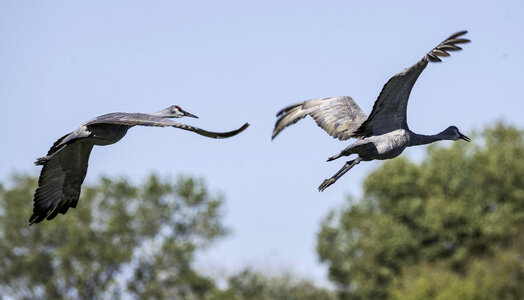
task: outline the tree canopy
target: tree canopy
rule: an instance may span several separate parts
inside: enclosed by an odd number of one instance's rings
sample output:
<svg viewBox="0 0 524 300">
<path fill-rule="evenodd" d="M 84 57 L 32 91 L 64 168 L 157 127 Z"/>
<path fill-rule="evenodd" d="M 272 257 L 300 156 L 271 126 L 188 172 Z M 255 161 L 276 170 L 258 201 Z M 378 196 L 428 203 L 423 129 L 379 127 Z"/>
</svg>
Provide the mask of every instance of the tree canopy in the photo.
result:
<svg viewBox="0 0 524 300">
<path fill-rule="evenodd" d="M 30 176 L 18 175 L 5 188 L 0 182 L 0 270 L 0 298 L 5 297 L 19 299 L 118 299 L 122 298 L 159 299 L 255 300 L 276 299 L 333 299 L 333 294 L 326 289 L 318 288 L 308 280 L 301 280 L 292 275 L 270 276 L 248 269 L 230 275 L 225 288 L 220 288 L 214 280 L 193 267 L 196 252 L 208 247 L 228 232 L 222 223 L 222 197 L 210 195 L 202 180 L 179 176 L 177 180 L 151 175 L 141 185 L 135 185 L 124 179 L 101 178 L 95 185 L 85 185 L 77 208 L 52 220 L 28 226 L 27 219 L 31 212 L 31 201 L 37 179 Z"/>
<path fill-rule="evenodd" d="M 0 190 L 0 257 L 0 288 L 4 294 L 26 299 L 51 298 L 94 299 L 112 295 L 117 297 L 123 293 L 151 298 L 188 298 L 202 296 L 214 288 L 214 282 L 209 278 L 200 275 L 191 267 L 195 251 L 208 245 L 226 232 L 220 218 L 221 197 L 209 195 L 202 181 L 182 176 L 176 182 L 153 175 L 138 187 L 123 179 L 102 178 L 98 184 L 84 187 L 78 208 L 49 221 L 29 227 L 26 221 L 31 208 L 29 201 L 36 185 L 36 179 L 26 176 L 15 176 L 11 188 Z"/>
<path fill-rule="evenodd" d="M 524 149 L 523 132 L 499 122 L 495 127 L 485 129 L 482 136 L 476 136 L 473 143 L 456 142 L 450 147 L 444 147 L 438 144 L 428 147 L 426 159 L 419 163 L 414 163 L 403 157 L 388 161 L 366 178 L 364 185 L 364 197 L 359 201 L 349 201 L 342 209 L 329 215 L 324 221 L 318 237 L 317 249 L 321 260 L 329 264 L 329 278 L 337 285 L 340 297 L 346 299 L 524 299 L 524 180 Z"/>
<path fill-rule="evenodd" d="M 336 300 L 336 295 L 327 289 L 316 287 L 310 280 L 297 279 L 295 275 L 291 274 L 285 274 L 278 276 L 268 276 L 257 272 L 249 268 L 247 268 L 229 277 L 228 282 L 228 288 L 224 290 L 218 290 L 207 300 L 272 300 L 276 299 L 289 300 Z"/>
</svg>

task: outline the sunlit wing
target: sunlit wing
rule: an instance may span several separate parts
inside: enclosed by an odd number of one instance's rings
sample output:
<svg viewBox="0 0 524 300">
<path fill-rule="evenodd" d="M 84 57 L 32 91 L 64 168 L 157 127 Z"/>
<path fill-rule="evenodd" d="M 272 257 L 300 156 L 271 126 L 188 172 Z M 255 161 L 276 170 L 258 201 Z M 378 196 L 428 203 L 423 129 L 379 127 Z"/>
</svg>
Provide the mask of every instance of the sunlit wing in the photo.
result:
<svg viewBox="0 0 524 300">
<path fill-rule="evenodd" d="M 312 99 L 286 107 L 277 113 L 278 120 L 276 122 L 272 137 L 274 138 L 285 128 L 297 122 L 309 114 L 316 122 L 316 124 L 326 131 L 331 136 L 340 140 L 346 140 L 353 136 L 353 132 L 366 120 L 367 116 L 359 107 L 351 97 L 343 96 L 336 97 Z"/>
<path fill-rule="evenodd" d="M 235 130 L 227 132 L 213 132 L 192 126 L 179 123 L 167 118 L 163 118 L 147 114 L 137 113 L 112 113 L 110 114 L 104 115 L 88 121 L 85 125 L 103 124 L 101 123 L 134 126 L 144 126 L 167 127 L 173 127 L 194 132 L 207 137 L 219 139 L 233 136 L 245 130 L 250 125 L 246 123 L 241 127 Z"/>
<path fill-rule="evenodd" d="M 94 145 L 92 145 L 79 141 L 67 145 L 43 163 L 43 167 L 41 171 L 38 183 L 38 187 L 35 193 L 33 214 L 29 219 L 30 224 L 37 223 L 45 219 L 51 220 L 59 213 L 65 214 L 70 207 L 75 208 L 80 194 L 81 186 L 87 171 L 89 155 Z"/>
<path fill-rule="evenodd" d="M 447 51 L 451 51 L 462 50 L 455 44 L 469 43 L 468 39 L 458 38 L 468 32 L 462 31 L 452 35 L 429 52 L 419 61 L 415 64 L 392 77 L 384 86 L 378 98 L 374 104 L 372 111 L 368 119 L 356 130 L 355 134 L 360 136 L 379 135 L 398 129 L 408 129 L 406 116 L 408 100 L 411 91 L 417 79 L 429 62 L 440 62 L 440 57 L 450 56 Z"/>
</svg>

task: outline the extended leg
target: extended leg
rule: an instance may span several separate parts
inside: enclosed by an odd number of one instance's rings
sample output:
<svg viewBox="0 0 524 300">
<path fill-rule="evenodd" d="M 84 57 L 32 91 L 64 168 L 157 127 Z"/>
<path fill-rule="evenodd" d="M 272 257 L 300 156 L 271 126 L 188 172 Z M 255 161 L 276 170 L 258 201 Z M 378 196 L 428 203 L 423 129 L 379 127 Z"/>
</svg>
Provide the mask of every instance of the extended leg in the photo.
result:
<svg viewBox="0 0 524 300">
<path fill-rule="evenodd" d="M 325 179 L 322 184 L 321 184 L 318 189 L 320 193 L 321 192 L 334 183 L 348 171 L 362 160 L 359 156 L 355 159 L 350 161 L 347 161 L 341 169 L 329 179 Z"/>
<path fill-rule="evenodd" d="M 339 158 L 343 156 L 348 156 L 356 152 L 355 151 L 355 150 L 363 145 L 362 140 L 360 140 L 350 145 L 343 150 L 338 154 L 335 155 L 328 158 L 327 161 L 331 161 Z"/>
<path fill-rule="evenodd" d="M 330 157 L 327 160 L 328 162 L 339 158 L 342 156 L 348 156 L 352 154 L 353 153 L 346 150 L 348 149 L 344 149 L 344 150 L 340 152 L 340 153 Z"/>
</svg>

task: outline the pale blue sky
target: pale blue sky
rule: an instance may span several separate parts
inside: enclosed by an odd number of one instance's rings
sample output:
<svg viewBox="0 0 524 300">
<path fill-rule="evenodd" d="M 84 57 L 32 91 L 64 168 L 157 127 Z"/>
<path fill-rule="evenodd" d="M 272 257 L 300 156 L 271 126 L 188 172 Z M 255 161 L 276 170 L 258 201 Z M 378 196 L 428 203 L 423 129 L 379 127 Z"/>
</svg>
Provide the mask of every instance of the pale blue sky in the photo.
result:
<svg viewBox="0 0 524 300">
<path fill-rule="evenodd" d="M 0 1 L 0 107 L 3 113 L 0 123 L 0 136 L 4 142 L 0 150 L 0 180 L 5 181 L 13 170 L 37 175 L 40 169 L 33 165 L 34 159 L 44 154 L 55 140 L 91 117 L 114 111 L 151 112 L 176 104 L 201 118 L 180 120 L 202 128 L 219 131 L 234 129 L 249 120 L 251 127 L 239 136 L 225 140 L 213 140 L 175 129 L 133 128 L 119 144 L 93 149 L 86 182 L 94 182 L 101 175 L 129 177 L 137 182 L 152 171 L 162 174 L 185 174 L 204 177 L 211 190 L 225 194 L 225 222 L 234 233 L 199 256 L 198 267 L 217 277 L 248 264 L 270 271 L 287 269 L 325 283 L 325 268 L 318 263 L 315 251 L 315 236 L 319 229 L 319 222 L 329 210 L 339 207 L 347 194 L 360 196 L 362 180 L 381 162 L 361 163 L 323 193 L 317 192 L 318 184 L 338 170 L 345 161 L 324 162 L 328 157 L 337 153 L 347 145 L 328 136 L 308 118 L 287 129 L 274 142 L 270 140 L 276 112 L 284 106 L 310 98 L 349 95 L 368 113 L 383 85 L 391 76 L 417 61 L 430 49 L 454 32 L 467 29 L 472 42 L 440 64 L 431 64 L 420 77 L 413 90 L 408 112 L 411 130 L 428 134 L 435 133 L 453 124 L 466 133 L 502 118 L 520 127 L 524 126 L 522 88 L 524 81 L 524 1 L 438 1 L 70 1 Z M 424 148 L 406 150 L 404 155 L 421 158 Z M 32 198 L 27 200 L 28 214 L 31 210 Z"/>
</svg>

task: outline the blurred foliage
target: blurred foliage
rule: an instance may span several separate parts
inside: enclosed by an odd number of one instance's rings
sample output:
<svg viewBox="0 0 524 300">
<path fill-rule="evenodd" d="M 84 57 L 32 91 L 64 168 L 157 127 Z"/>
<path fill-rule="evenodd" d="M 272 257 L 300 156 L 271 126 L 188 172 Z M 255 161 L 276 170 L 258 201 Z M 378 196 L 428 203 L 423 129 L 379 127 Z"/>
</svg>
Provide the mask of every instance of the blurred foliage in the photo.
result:
<svg viewBox="0 0 524 300">
<path fill-rule="evenodd" d="M 329 264 L 329 278 L 337 285 L 340 299 L 524 299 L 524 131 L 499 123 L 491 128 L 485 129 L 481 137 L 476 136 L 473 143 L 454 142 L 451 147 L 443 147 L 436 143 L 428 148 L 427 157 L 420 163 L 416 164 L 402 157 L 385 162 L 380 168 L 369 175 L 365 181 L 363 199 L 357 202 L 351 201 L 339 211 L 331 213 L 324 221 L 318 237 L 317 249 L 321 260 Z"/>
<path fill-rule="evenodd" d="M 467 300 L 516 299 L 522 299 L 523 292 L 524 268 L 522 256 L 522 251 L 498 251 L 493 256 L 473 259 L 470 265 L 467 276 L 462 275 L 449 269 L 445 264 L 440 265 L 435 263 L 423 264 L 406 268 L 402 277 L 394 280 L 391 293 L 392 299 L 412 300 L 427 299 L 452 300 Z"/>
<path fill-rule="evenodd" d="M 227 232 L 222 224 L 221 215 L 222 198 L 209 195 L 202 181 L 180 176 L 177 181 L 152 175 L 139 186 L 133 185 L 126 180 L 103 178 L 95 185 L 85 185 L 77 208 L 69 210 L 66 215 L 58 215 L 56 219 L 29 226 L 27 221 L 32 209 L 32 199 L 37 179 L 29 176 L 14 175 L 9 185 L 0 185 L 0 273 L 0 298 L 15 299 L 196 299 L 212 300 L 229 299 L 235 300 L 254 299 L 333 299 L 333 294 L 326 290 L 316 287 L 309 281 L 293 279 L 291 275 L 268 277 L 250 270 L 243 271 L 230 277 L 226 288 L 220 289 L 213 279 L 200 274 L 193 266 L 196 252 L 210 245 Z"/>
<path fill-rule="evenodd" d="M 246 269 L 230 277 L 228 281 L 228 288 L 224 290 L 219 290 L 211 297 L 207 300 L 271 300 L 275 299 L 290 300 L 332 300 L 336 299 L 334 293 L 326 289 L 318 288 L 309 281 L 305 280 L 297 280 L 290 274 L 285 274 L 277 277 L 265 276 L 250 269 Z"/>
<path fill-rule="evenodd" d="M 114 180 L 103 177 L 95 186 L 84 185 L 78 207 L 51 221 L 46 221 L 29 227 L 27 221 L 32 209 L 31 199 L 36 186 L 36 178 L 15 175 L 9 187 L 0 188 L 0 294 L 18 299 L 83 299 L 118 298 L 122 295 L 134 295 L 140 298 L 169 299 L 184 299 L 201 298 L 215 288 L 214 281 L 197 273 L 192 267 L 195 251 L 201 249 L 226 233 L 220 218 L 221 197 L 210 196 L 201 181 L 182 177 L 175 182 L 152 175 L 141 186 L 135 186 L 123 179 Z"/>
</svg>

